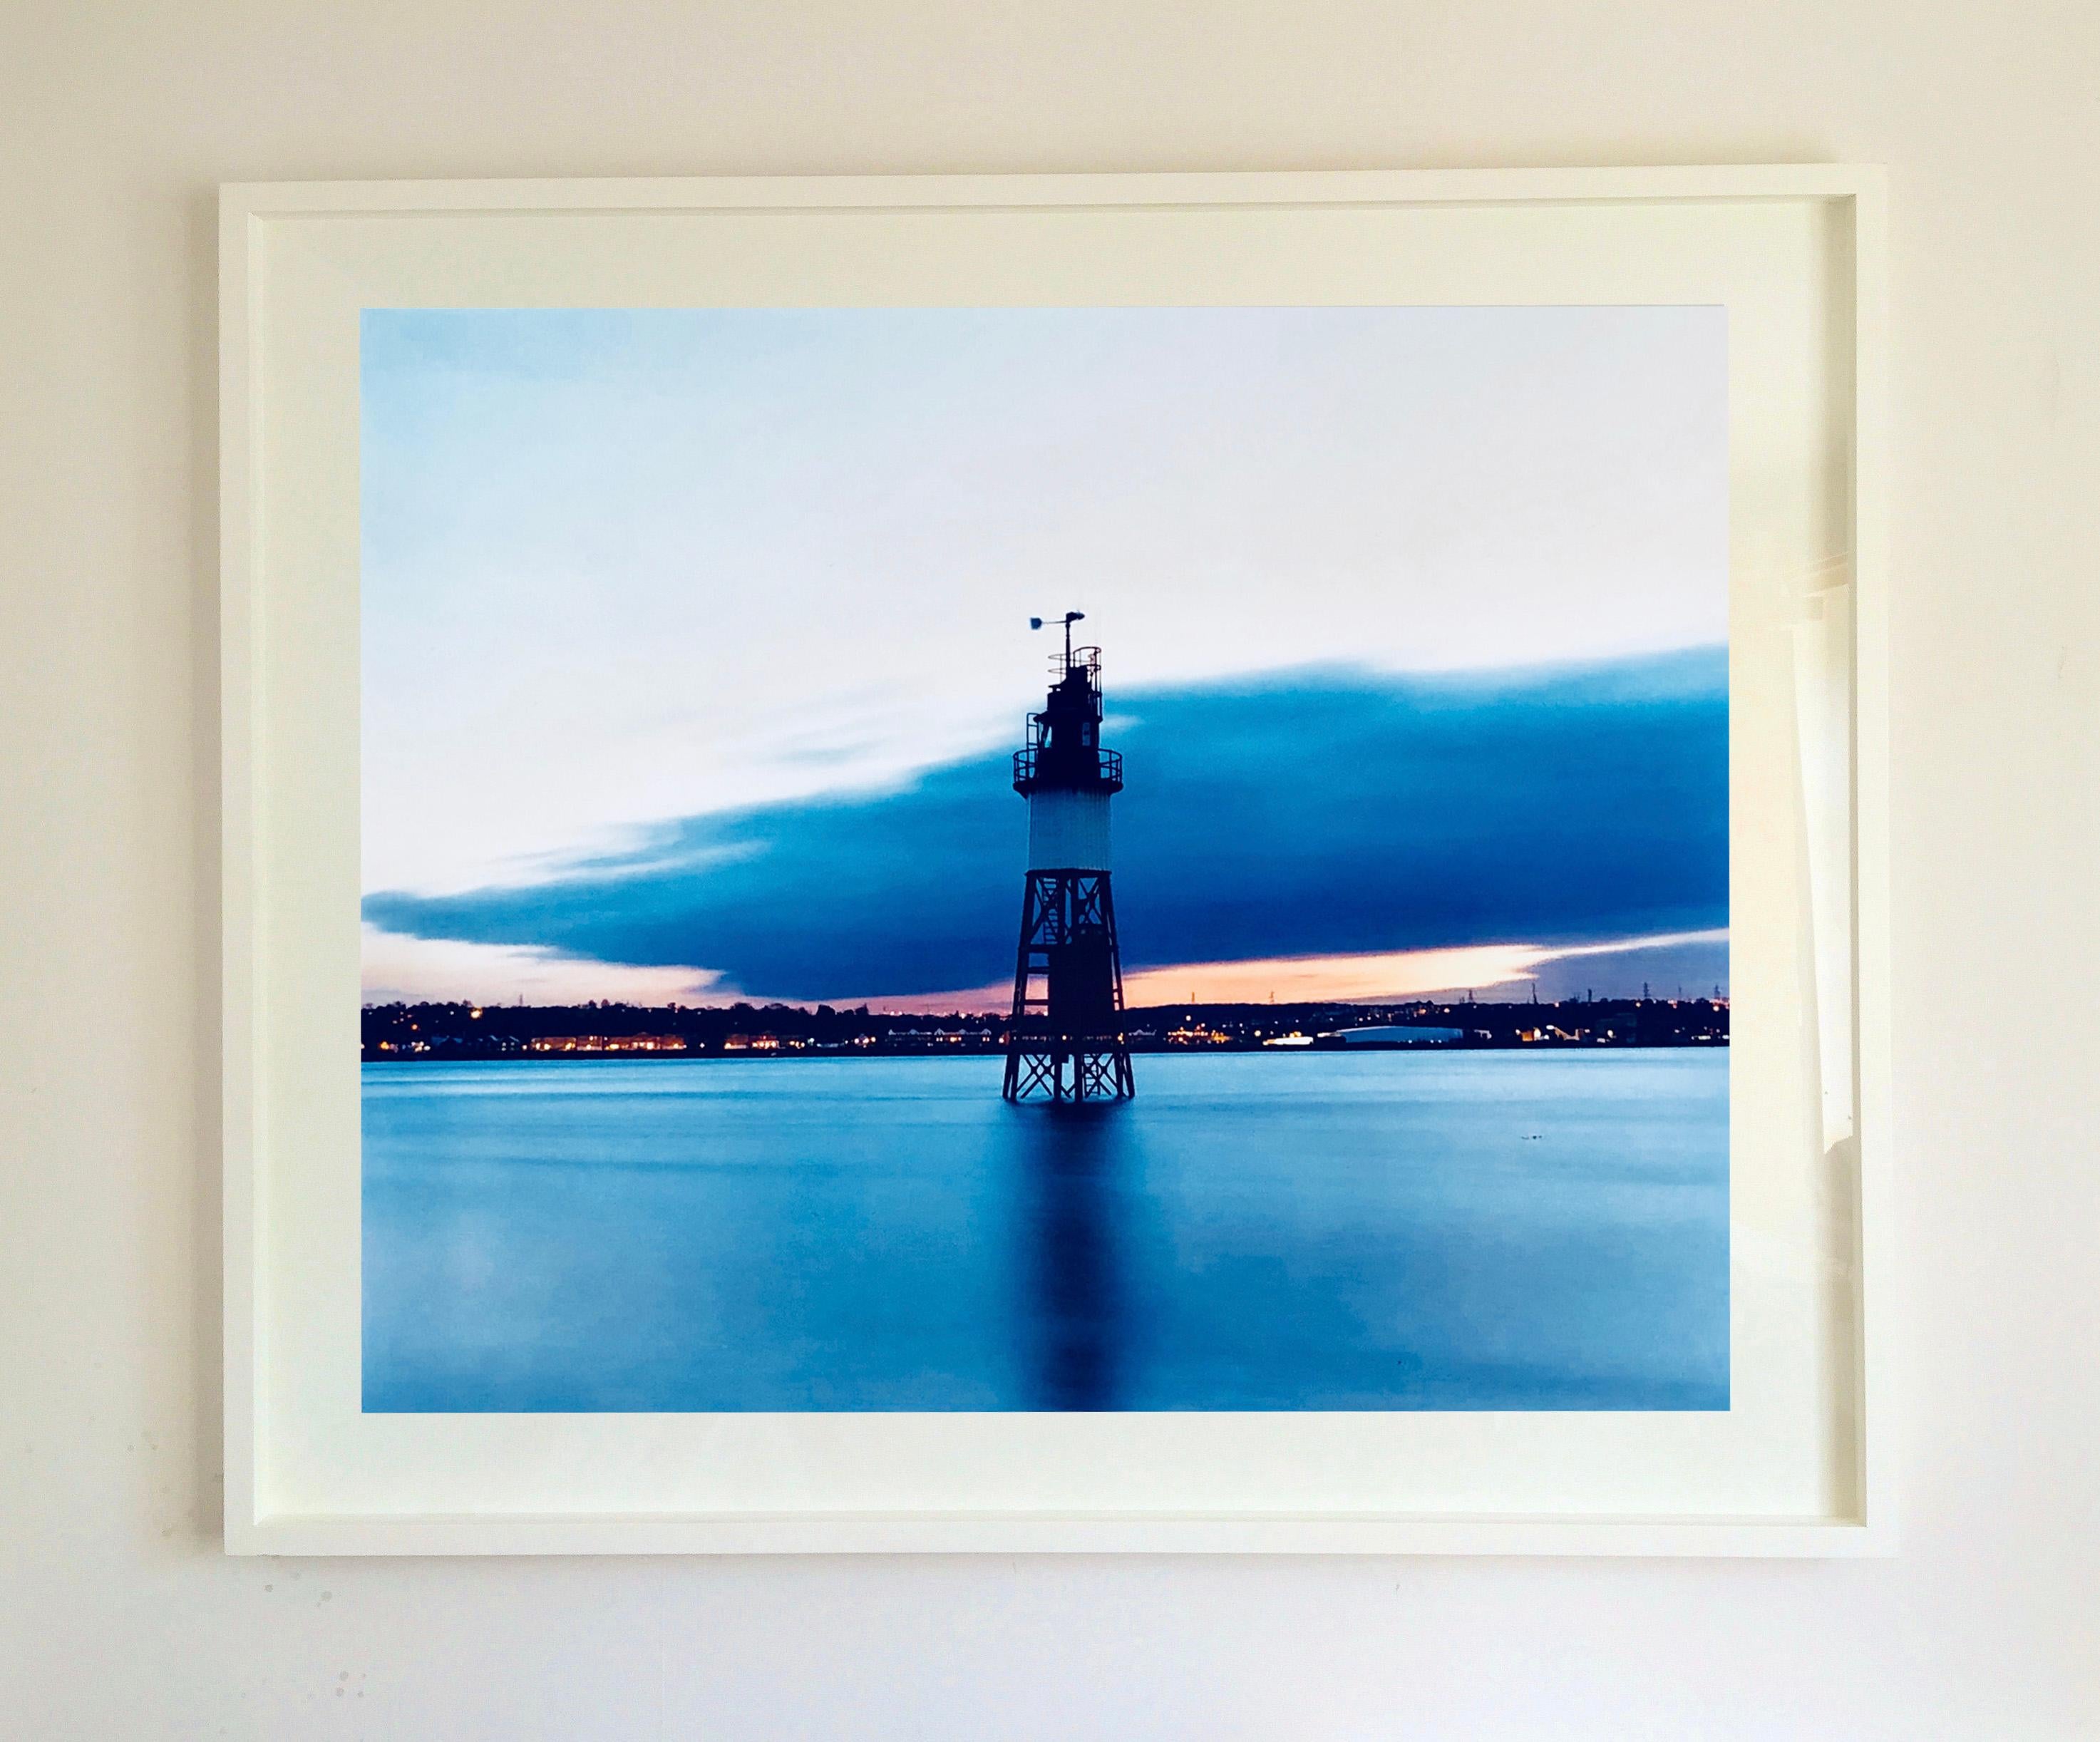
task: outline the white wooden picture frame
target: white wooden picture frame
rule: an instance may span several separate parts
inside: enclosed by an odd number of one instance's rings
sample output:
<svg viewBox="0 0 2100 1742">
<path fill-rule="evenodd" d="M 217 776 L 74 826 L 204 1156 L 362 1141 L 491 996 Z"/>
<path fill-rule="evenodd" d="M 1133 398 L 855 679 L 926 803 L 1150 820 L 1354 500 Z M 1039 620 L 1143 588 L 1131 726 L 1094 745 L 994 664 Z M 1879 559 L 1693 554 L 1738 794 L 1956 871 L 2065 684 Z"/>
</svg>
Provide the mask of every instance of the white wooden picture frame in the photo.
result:
<svg viewBox="0 0 2100 1742">
<path fill-rule="evenodd" d="M 1882 180 L 1867 168 L 1792 166 L 1586 170 L 237 185 L 223 190 L 221 227 L 226 1546 L 236 1554 L 1064 1550 L 1845 1555 L 1892 1548 L 1889 1012 Z M 655 307 L 1723 302 L 1730 329 L 1733 880 L 1738 910 L 1732 1231 L 1736 1407 L 1708 1418 L 1495 1415 L 364 1417 L 358 1408 L 357 807 L 357 313 L 368 307 Z"/>
</svg>

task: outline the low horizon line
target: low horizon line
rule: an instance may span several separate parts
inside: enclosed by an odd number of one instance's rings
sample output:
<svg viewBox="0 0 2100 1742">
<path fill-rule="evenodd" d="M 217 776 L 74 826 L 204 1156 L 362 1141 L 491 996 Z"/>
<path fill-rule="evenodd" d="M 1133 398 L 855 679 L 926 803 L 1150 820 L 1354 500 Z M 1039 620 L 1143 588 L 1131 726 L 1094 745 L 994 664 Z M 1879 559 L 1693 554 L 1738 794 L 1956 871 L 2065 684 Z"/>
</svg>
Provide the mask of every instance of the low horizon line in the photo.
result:
<svg viewBox="0 0 2100 1742">
<path fill-rule="evenodd" d="M 362 1002 L 360 1009 L 462 1007 L 476 1010 L 574 1010 L 598 1008 L 686 1013 L 787 1011 L 813 1015 L 826 1008 L 837 1013 L 898 1017 L 964 1017 L 1006 1020 L 1012 1015 L 1008 1007 L 909 1009 L 889 1008 L 876 1002 L 740 999 L 727 1003 L 672 1001 L 655 1004 L 612 998 L 563 1003 L 533 1003 L 521 999 L 485 1000 L 467 998 L 395 997 Z M 1199 998 L 1123 1006 L 1124 1015 L 1180 1008 L 1240 1009 L 1383 1008 L 1408 1005 L 1449 1006 L 1533 1003 L 1543 1006 L 1614 1003 L 1731 1002 L 1731 993 L 1723 986 L 1705 993 L 1685 993 L 1681 986 L 1674 994 L 1612 992 L 1543 997 L 1514 992 L 1503 997 L 1479 996 L 1473 991 L 1359 998 L 1267 999 Z"/>
<path fill-rule="evenodd" d="M 1136 967 L 1122 976 L 1126 1008 L 1201 1004 L 1388 1005 L 1509 988 L 1520 1001 L 1539 983 L 1541 971 L 1592 957 L 1625 957 L 1692 946 L 1729 944 L 1730 927 L 1723 926 L 1573 943 L 1502 943 L 1445 946 L 1392 951 L 1255 958 Z M 1004 980 L 923 993 L 799 998 L 723 990 L 688 972 L 656 969 L 660 1001 L 635 1004 L 636 1008 L 729 1008 L 739 1004 L 813 1010 L 823 1007 L 868 1009 L 899 1016 L 1004 1011 L 1011 1004 L 1012 988 Z M 400 987 L 387 987 L 381 1003 L 412 1003 Z M 548 1008 L 572 1008 L 618 999 L 589 996 Z M 487 1003 L 486 999 L 424 997 L 421 1003 Z M 1623 984 L 1635 977 L 1621 969 L 1610 976 Z M 1696 983 L 1725 986 L 1726 975 Z"/>
</svg>

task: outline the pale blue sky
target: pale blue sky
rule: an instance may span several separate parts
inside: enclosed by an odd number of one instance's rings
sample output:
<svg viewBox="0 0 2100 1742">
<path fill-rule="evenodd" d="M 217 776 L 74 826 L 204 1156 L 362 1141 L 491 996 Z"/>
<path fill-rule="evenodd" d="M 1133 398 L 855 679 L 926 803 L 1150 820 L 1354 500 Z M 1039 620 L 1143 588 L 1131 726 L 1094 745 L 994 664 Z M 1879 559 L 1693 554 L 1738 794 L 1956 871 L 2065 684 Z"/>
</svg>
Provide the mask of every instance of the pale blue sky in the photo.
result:
<svg viewBox="0 0 2100 1742">
<path fill-rule="evenodd" d="M 673 820 L 892 783 L 1013 739 L 1049 651 L 1026 618 L 1079 607 L 1106 649 L 1110 695 L 1321 664 L 1422 673 L 1590 661 L 1726 641 L 1725 327 L 1718 308 L 973 311 L 367 311 L 364 324 L 364 889 L 435 895 L 536 880 L 585 857 L 619 854 Z"/>
</svg>

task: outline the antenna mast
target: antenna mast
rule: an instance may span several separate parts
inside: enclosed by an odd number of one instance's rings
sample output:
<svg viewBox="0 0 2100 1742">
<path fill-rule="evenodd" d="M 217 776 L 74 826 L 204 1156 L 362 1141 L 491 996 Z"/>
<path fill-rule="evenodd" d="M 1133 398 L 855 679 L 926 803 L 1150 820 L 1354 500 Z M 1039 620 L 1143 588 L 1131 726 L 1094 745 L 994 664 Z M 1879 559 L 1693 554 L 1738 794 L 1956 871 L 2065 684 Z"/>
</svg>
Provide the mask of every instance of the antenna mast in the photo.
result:
<svg viewBox="0 0 2100 1742">
<path fill-rule="evenodd" d="M 1084 612 L 1068 611 L 1061 619 L 1064 633 L 1063 673 L 1068 675 L 1071 668 L 1073 649 L 1072 638 L 1072 624 L 1084 619 Z M 1043 627 L 1045 620 L 1032 616 L 1030 620 L 1030 628 L 1038 631 Z"/>
</svg>

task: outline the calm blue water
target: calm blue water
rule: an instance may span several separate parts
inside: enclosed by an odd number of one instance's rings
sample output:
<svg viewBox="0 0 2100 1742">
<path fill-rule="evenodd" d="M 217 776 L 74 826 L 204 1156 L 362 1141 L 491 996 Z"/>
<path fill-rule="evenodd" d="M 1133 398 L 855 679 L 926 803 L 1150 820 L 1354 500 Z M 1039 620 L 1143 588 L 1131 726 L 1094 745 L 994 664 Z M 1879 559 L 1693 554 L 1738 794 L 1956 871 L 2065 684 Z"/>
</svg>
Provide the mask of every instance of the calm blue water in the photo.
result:
<svg viewBox="0 0 2100 1742">
<path fill-rule="evenodd" d="M 1727 1057 L 1692 1050 L 1140 1057 L 1136 1102 L 1088 1115 L 1005 1106 L 996 1059 L 364 1065 L 364 1391 L 367 1410 L 1714 1409 L 1728 1406 Z"/>
</svg>

